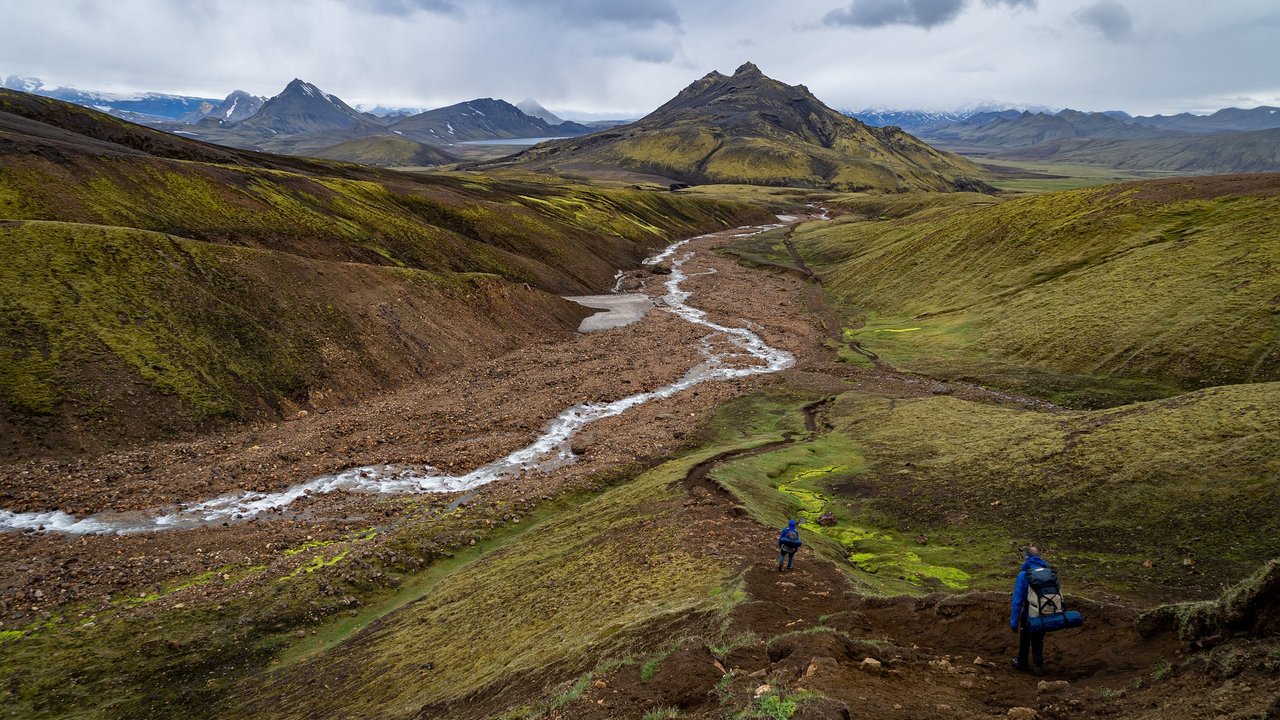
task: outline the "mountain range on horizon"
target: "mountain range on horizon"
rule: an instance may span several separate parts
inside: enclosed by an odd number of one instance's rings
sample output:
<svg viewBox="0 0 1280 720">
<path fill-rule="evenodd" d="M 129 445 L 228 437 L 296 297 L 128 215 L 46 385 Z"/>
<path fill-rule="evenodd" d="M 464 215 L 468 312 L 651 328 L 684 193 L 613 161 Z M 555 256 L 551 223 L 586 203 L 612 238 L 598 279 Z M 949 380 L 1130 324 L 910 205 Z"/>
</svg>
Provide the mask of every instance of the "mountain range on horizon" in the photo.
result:
<svg viewBox="0 0 1280 720">
<path fill-rule="evenodd" d="M 568 122 L 529 97 L 515 105 L 502 100 L 481 98 L 427 110 L 369 105 L 354 107 L 302 79 L 293 79 L 276 97 L 258 97 L 237 88 L 221 100 L 159 93 L 110 93 L 67 87 L 48 87 L 38 78 L 9 74 L 1 84 L 6 88 L 46 96 L 94 108 L 131 122 L 232 147 L 317 156 L 386 165 L 419 165 L 430 159 L 443 164 L 459 157 L 445 148 L 462 143 L 537 138 L 581 136 L 627 125 L 627 121 Z M 1027 106 L 1015 108 L 988 102 L 954 110 L 901 110 L 874 108 L 841 113 L 875 128 L 897 127 L 926 141 L 963 154 L 1041 160 L 1070 156 L 1072 161 L 1131 169 L 1224 172 L 1280 170 L 1270 131 L 1280 127 L 1280 107 L 1224 108 L 1210 114 L 1134 115 L 1118 110 L 1095 112 Z"/>
</svg>

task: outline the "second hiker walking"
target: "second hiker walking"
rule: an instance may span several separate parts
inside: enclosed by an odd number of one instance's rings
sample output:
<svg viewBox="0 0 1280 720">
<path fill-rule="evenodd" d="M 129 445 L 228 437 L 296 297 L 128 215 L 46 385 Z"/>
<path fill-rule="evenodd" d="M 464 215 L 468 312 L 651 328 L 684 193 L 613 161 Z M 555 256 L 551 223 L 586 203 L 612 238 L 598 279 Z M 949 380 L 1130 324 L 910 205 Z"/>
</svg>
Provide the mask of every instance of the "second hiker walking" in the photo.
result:
<svg viewBox="0 0 1280 720">
<path fill-rule="evenodd" d="M 785 562 L 785 569 L 791 570 L 794 556 L 803 543 L 800 538 L 795 520 L 789 520 L 788 526 L 780 533 L 778 541 L 779 557 L 778 570 L 783 571 Z"/>
</svg>

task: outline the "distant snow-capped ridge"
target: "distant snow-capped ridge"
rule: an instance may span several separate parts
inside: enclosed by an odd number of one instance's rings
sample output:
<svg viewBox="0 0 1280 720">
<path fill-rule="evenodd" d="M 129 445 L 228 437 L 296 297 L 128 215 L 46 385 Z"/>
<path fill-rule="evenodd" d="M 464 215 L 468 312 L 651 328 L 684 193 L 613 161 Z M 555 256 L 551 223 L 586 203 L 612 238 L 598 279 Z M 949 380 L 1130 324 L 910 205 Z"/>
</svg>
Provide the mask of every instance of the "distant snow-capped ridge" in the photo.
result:
<svg viewBox="0 0 1280 720">
<path fill-rule="evenodd" d="M 204 104 L 217 105 L 220 101 L 216 98 L 204 98 L 153 92 L 114 92 L 80 89 L 73 86 L 48 87 L 37 77 L 10 75 L 4 79 L 3 86 L 8 89 L 31 93 L 113 113 L 133 113 L 152 117 L 161 120 L 178 120 L 198 109 Z"/>
<path fill-rule="evenodd" d="M 1041 112 L 1052 113 L 1057 111 L 1044 106 L 1021 104 L 1006 104 L 983 102 L 959 108 L 942 110 L 930 109 L 901 109 L 878 107 L 870 107 L 859 110 L 843 110 L 842 113 L 870 125 L 880 127 L 897 126 L 909 131 L 934 126 L 961 123 L 974 117 L 1001 113 Z"/>
</svg>

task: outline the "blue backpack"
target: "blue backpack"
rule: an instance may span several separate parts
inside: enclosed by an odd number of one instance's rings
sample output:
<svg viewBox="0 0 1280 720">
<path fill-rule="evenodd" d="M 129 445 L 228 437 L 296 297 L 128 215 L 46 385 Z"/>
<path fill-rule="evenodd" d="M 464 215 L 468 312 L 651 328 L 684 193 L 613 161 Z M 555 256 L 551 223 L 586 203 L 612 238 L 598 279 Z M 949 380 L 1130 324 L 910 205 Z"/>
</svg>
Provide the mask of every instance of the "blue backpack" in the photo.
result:
<svg viewBox="0 0 1280 720">
<path fill-rule="evenodd" d="M 1027 571 L 1028 588 L 1026 597 L 1027 611 L 1027 628 L 1034 632 L 1051 632 L 1068 628 L 1080 627 L 1083 623 L 1081 613 L 1074 611 L 1066 611 L 1057 576 L 1050 567 L 1040 567 Z"/>
</svg>

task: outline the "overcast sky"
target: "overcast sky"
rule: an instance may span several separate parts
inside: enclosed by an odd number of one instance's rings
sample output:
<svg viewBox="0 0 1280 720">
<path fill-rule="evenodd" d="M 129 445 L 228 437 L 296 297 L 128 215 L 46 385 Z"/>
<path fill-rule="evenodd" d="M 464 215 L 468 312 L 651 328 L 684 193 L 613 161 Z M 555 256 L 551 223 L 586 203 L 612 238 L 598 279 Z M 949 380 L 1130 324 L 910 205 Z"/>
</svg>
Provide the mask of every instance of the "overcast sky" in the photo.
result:
<svg viewBox="0 0 1280 720">
<path fill-rule="evenodd" d="M 653 108 L 711 69 L 728 73 L 751 59 L 767 74 L 790 84 L 805 84 L 828 104 L 844 110 L 870 107 L 944 109 L 984 102 L 1143 113 L 1211 110 L 1225 106 L 1280 105 L 1280 0 L 682 0 L 46 0 L 0 0 L 0 73 L 41 77 L 47 84 L 122 91 L 150 90 L 221 98 L 234 88 L 272 96 L 296 75 L 352 103 L 434 107 L 478 97 L 534 98 L 552 109 L 636 116 Z"/>
</svg>

